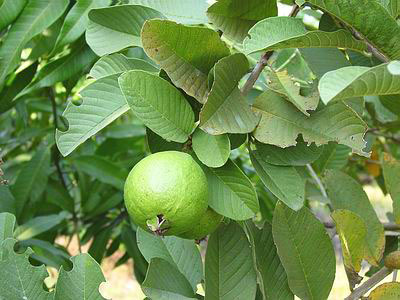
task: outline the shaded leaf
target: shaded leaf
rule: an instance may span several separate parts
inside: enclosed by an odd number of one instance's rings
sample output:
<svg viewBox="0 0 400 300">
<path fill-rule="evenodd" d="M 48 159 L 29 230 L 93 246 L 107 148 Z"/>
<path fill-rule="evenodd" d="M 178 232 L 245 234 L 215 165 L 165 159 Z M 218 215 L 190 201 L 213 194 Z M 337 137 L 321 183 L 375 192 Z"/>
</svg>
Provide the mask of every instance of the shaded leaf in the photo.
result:
<svg viewBox="0 0 400 300">
<path fill-rule="evenodd" d="M 365 222 L 367 229 L 366 240 L 367 238 L 365 257 L 371 264 L 375 265 L 379 263 L 383 253 L 385 241 L 383 225 L 380 222 L 368 198 L 361 185 L 354 179 L 348 175 L 340 171 L 334 170 L 328 170 L 324 178 L 324 182 L 327 188 L 328 195 L 334 209 L 346 209 L 358 215 Z"/>
<path fill-rule="evenodd" d="M 160 237 L 138 228 L 137 233 L 137 244 L 141 252 L 147 261 L 149 262 L 154 258 L 161 258 L 175 267 L 184 275 L 192 287 L 193 291 L 197 291 L 197 286 L 201 281 L 203 276 L 202 263 L 200 253 L 193 240 L 188 240 L 172 236 Z"/>
<path fill-rule="evenodd" d="M 56 140 L 58 148 L 65 157 L 89 138 L 105 127 L 117 118 L 130 109 L 118 85 L 118 74 L 102 78 L 85 87 L 80 93 L 83 98 L 82 104 L 78 106 L 71 102 L 69 102 L 62 116 L 68 120 L 69 126 L 68 130 L 64 132 L 56 130 Z"/>
<path fill-rule="evenodd" d="M 328 32 L 317 30 L 311 31 L 307 31 L 301 19 L 297 19 L 290 17 L 280 16 L 265 19 L 259 22 L 249 30 L 249 37 L 246 38 L 243 43 L 246 54 L 261 51 L 271 51 L 289 48 L 326 48 L 330 47 L 337 48 L 346 48 L 362 52 L 367 49 L 366 44 L 361 41 L 355 39 L 349 31 L 345 30 L 340 30 L 332 32 Z"/>
<path fill-rule="evenodd" d="M 275 299 L 279 300 L 284 299 L 294 299 L 294 296 L 289 287 L 286 273 L 278 255 L 276 246 L 275 246 L 272 233 L 272 227 L 269 223 L 265 222 L 263 227 L 259 229 L 251 222 L 246 222 L 246 227 L 248 228 L 250 239 L 252 245 L 253 257 L 255 261 L 255 265 L 257 270 L 257 275 L 263 299 Z"/>
<path fill-rule="evenodd" d="M 125 73 L 119 77 L 118 81 L 127 102 L 134 113 L 143 123 L 153 131 L 167 140 L 184 143 L 193 130 L 194 126 L 194 115 L 190 105 L 182 94 L 172 85 L 167 81 L 157 76 L 147 72 L 134 70 Z"/>
<path fill-rule="evenodd" d="M 239 0 L 219 0 L 208 8 L 207 15 L 210 20 L 216 27 L 222 31 L 225 36 L 238 42 L 242 42 L 251 27 L 257 23 L 257 21 L 270 17 L 276 16 L 278 12 L 276 0 L 256 0 L 243 2 Z"/>
<path fill-rule="evenodd" d="M 181 151 L 183 148 L 184 144 L 180 143 L 172 142 L 170 142 L 164 139 L 152 131 L 148 128 L 146 128 L 146 139 L 148 147 L 151 153 L 153 153 L 165 151 Z"/>
<path fill-rule="evenodd" d="M 13 236 L 16 219 L 14 215 L 10 213 L 6 212 L 2 212 L 4 213 L 0 213 L 0 262 L 2 259 L 3 248 L 1 246 L 2 242 L 8 238 L 12 238 Z"/>
<path fill-rule="evenodd" d="M 210 92 L 200 114 L 200 127 L 206 132 L 214 135 L 226 133 L 247 133 L 252 131 L 257 124 L 258 119 L 251 110 L 246 100 L 238 88 L 238 82 L 248 71 L 249 65 L 247 58 L 242 54 L 238 53 L 227 57 L 223 58 L 217 62 L 214 68 L 214 82 Z"/>
<path fill-rule="evenodd" d="M 322 101 L 326 104 L 331 101 L 362 96 L 385 95 L 397 94 L 400 93 L 400 75 L 392 75 L 388 70 L 388 64 L 383 64 L 370 68 L 366 67 L 352 66 L 342 68 L 326 73 L 321 79 L 319 83 L 319 89 Z"/>
<path fill-rule="evenodd" d="M 0 88 L 1 88 L 8 73 L 19 63 L 22 50 L 27 42 L 35 36 L 43 31 L 59 18 L 65 10 L 69 2 L 68 0 L 51 1 L 45 0 L 31 0 L 25 7 L 17 20 L 10 29 L 2 42 L 0 49 Z"/>
<path fill-rule="evenodd" d="M 64 46 L 73 42 L 79 38 L 84 32 L 88 26 L 89 21 L 88 14 L 91 9 L 98 8 L 109 5 L 111 1 L 109 0 L 81 0 L 76 2 L 66 16 L 63 24 L 54 46 L 54 50 L 60 49 Z"/>
<path fill-rule="evenodd" d="M 136 4 L 152 8 L 160 12 L 164 15 L 169 19 L 184 24 L 198 24 L 207 23 L 208 21 L 206 14 L 208 4 L 206 0 L 170 0 L 166 1 L 154 0 L 129 0 L 129 4 Z"/>
<path fill-rule="evenodd" d="M 217 213 L 235 220 L 245 220 L 253 217 L 259 210 L 259 205 L 254 187 L 249 179 L 235 163 L 230 160 L 228 160 L 226 164 L 219 168 L 209 168 L 204 166 L 203 169 L 206 174 L 209 186 L 209 206 L 217 212 Z"/>
<path fill-rule="evenodd" d="M 359 0 L 355 1 L 339 0 L 306 0 L 305 2 L 310 3 L 325 12 L 327 12 L 347 25 L 351 26 L 363 36 L 370 43 L 388 57 L 392 59 L 400 58 L 400 28 L 385 8 L 379 4 L 376 0 Z M 375 18 L 378 14 L 379 18 Z"/>
<path fill-rule="evenodd" d="M 49 215 L 43 216 L 39 216 L 31 219 L 27 222 L 17 227 L 15 231 L 15 236 L 18 240 L 22 240 L 29 239 L 49 230 L 59 224 L 67 218 L 68 212 L 63 211 L 58 214 Z"/>
<path fill-rule="evenodd" d="M 3 0 L 0 4 L 0 30 L 2 30 L 16 19 L 19 14 L 27 3 L 27 0 Z"/>
<path fill-rule="evenodd" d="M 164 20 L 151 20 L 144 23 L 141 35 L 143 47 L 147 55 L 160 65 L 167 73 L 174 85 L 182 89 L 189 95 L 194 97 L 201 103 L 205 103 L 208 92 L 208 74 L 216 62 L 229 54 L 229 49 L 221 40 L 216 32 L 207 28 L 180 25 L 172 21 Z"/>
<path fill-rule="evenodd" d="M 327 145 L 323 146 L 323 150 L 321 156 L 313 163 L 313 167 L 317 172 L 321 174 L 327 169 L 340 169 L 344 167 L 347 163 L 351 153 L 351 148 L 347 147 L 347 146 L 334 143 L 331 142 Z"/>
<path fill-rule="evenodd" d="M 263 143 L 275 145 L 284 148 L 296 145 L 296 140 L 299 134 L 302 134 L 304 141 L 308 143 L 314 142 L 317 146 L 333 141 L 346 145 L 352 148 L 354 152 L 363 155 L 368 155 L 363 150 L 366 144 L 363 137 L 367 129 L 367 127 L 363 120 L 350 108 L 341 102 L 336 102 L 323 108 L 316 112 L 311 114 L 308 118 L 289 103 L 277 94 L 268 90 L 259 96 L 253 106 L 256 112 L 261 113 L 261 120 L 254 133 L 255 138 L 259 141 Z"/>
<path fill-rule="evenodd" d="M 214 168 L 223 166 L 227 161 L 229 157 L 231 148 L 230 145 L 230 141 L 228 135 L 211 135 L 207 133 L 200 129 L 196 129 L 192 137 L 192 146 L 194 151 L 201 162 L 207 166 Z"/>
<path fill-rule="evenodd" d="M 392 157 L 388 154 L 385 153 L 383 163 L 383 172 L 385 184 L 386 188 L 390 195 L 392 200 L 393 211 L 395 222 L 400 225 L 400 166 L 400 162 L 397 161 Z"/>
<path fill-rule="evenodd" d="M 250 154 L 251 161 L 257 173 L 266 187 L 280 200 L 294 210 L 298 210 L 302 208 L 305 198 L 305 181 L 299 174 L 295 168 L 291 166 L 278 166 L 267 163 L 259 154 L 258 151 L 251 151 Z"/>
<path fill-rule="evenodd" d="M 142 289 L 147 296 L 153 299 L 168 300 L 172 299 L 183 300 L 196 299 L 194 293 L 190 284 L 182 273 L 181 273 L 172 265 L 168 262 L 160 258 L 153 258 L 150 262 L 146 278 L 142 285 Z"/>
<path fill-rule="evenodd" d="M 116 53 L 110 55 L 104 56 L 97 61 L 94 65 L 90 71 L 89 75 L 94 78 L 98 79 L 109 76 L 109 75 L 120 74 L 126 71 L 137 69 L 146 71 L 151 72 L 158 72 L 158 69 L 147 62 L 143 60 L 134 58 L 130 58 L 123 55 L 124 54 Z"/>
<path fill-rule="evenodd" d="M 256 274 L 252 260 L 250 259 L 252 255 L 250 245 L 242 228 L 234 221 L 227 225 L 221 224 L 217 230 L 209 238 L 205 262 L 205 300 L 218 299 L 254 299 L 256 292 Z"/>
<path fill-rule="evenodd" d="M 277 246 L 278 254 L 285 269 L 287 274 L 289 286 L 293 293 L 301 299 L 327 299 L 333 284 L 335 276 L 336 263 L 334 250 L 329 237 L 322 223 L 312 214 L 308 208 L 303 208 L 297 212 L 292 210 L 281 202 L 278 202 L 275 209 L 272 228 L 274 241 Z"/>
<path fill-rule="evenodd" d="M 125 48 L 135 46 L 141 46 L 140 35 L 143 23 L 148 19 L 159 18 L 164 18 L 162 14 L 155 10 L 147 7 L 132 5 L 119 5 L 117 6 L 93 9 L 89 12 L 89 24 L 86 33 L 86 40 L 88 44 L 95 53 L 100 56 L 117 52 Z"/>
<path fill-rule="evenodd" d="M 255 143 L 257 151 L 262 159 L 264 161 L 270 164 L 281 166 L 304 166 L 317 160 L 320 156 L 323 151 L 324 147 L 318 147 L 314 144 L 308 145 L 303 140 L 297 141 L 296 146 L 286 147 L 288 148 L 282 148 L 277 146 L 265 144 L 257 142 Z"/>
</svg>

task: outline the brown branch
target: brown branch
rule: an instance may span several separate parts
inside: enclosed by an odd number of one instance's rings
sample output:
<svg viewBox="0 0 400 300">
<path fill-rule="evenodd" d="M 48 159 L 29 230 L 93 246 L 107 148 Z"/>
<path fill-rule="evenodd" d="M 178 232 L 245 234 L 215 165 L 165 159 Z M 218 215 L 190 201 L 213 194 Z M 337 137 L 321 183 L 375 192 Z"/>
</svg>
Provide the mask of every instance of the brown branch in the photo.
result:
<svg viewBox="0 0 400 300">
<path fill-rule="evenodd" d="M 369 51 L 379 60 L 386 63 L 390 61 L 390 59 L 384 54 L 374 46 L 364 37 L 357 31 L 354 28 L 350 27 L 350 29 L 354 37 L 365 42 L 367 46 Z"/>
<path fill-rule="evenodd" d="M 394 270 L 384 267 L 381 269 L 361 285 L 352 292 L 349 296 L 344 299 L 347 300 L 354 300 L 359 299 L 377 284 L 380 282 Z"/>
</svg>

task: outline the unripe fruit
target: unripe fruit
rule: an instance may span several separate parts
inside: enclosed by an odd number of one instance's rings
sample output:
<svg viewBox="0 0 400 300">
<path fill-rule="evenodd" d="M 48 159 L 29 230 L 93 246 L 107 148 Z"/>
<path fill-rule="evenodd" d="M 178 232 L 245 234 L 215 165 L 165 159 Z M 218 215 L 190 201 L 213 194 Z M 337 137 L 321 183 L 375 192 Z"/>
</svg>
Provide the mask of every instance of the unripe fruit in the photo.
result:
<svg viewBox="0 0 400 300">
<path fill-rule="evenodd" d="M 201 168 L 190 155 L 182 152 L 172 151 L 166 151 L 153 154 L 145 158 L 135 165 L 129 174 L 125 183 L 124 194 L 125 204 L 129 214 L 133 221 L 142 228 L 148 231 L 152 231 L 160 235 L 176 235 L 189 230 L 196 224 L 198 218 L 206 212 L 208 205 L 208 185 L 206 176 Z"/>
<path fill-rule="evenodd" d="M 392 269 L 400 269 L 400 251 L 394 251 L 387 255 L 384 260 L 384 264 L 387 268 Z"/>
<path fill-rule="evenodd" d="M 192 229 L 189 230 L 182 234 L 180 234 L 177 236 L 187 239 L 193 239 L 198 240 L 202 239 L 209 234 L 215 231 L 221 222 L 223 218 L 223 216 L 222 216 L 217 213 L 212 209 L 209 207 L 202 217 L 199 218 L 197 222 Z"/>
</svg>

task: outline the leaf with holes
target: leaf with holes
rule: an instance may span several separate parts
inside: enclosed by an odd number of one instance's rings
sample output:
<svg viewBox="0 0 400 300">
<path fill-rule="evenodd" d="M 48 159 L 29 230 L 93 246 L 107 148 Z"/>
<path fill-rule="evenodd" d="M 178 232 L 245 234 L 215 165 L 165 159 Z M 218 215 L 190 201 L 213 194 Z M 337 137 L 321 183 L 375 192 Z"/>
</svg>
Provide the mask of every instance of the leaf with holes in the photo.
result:
<svg viewBox="0 0 400 300">
<path fill-rule="evenodd" d="M 119 51 L 128 47 L 137 46 L 141 46 L 140 32 L 145 21 L 149 19 L 160 18 L 165 18 L 162 14 L 155 10 L 150 8 L 134 5 L 120 5 L 111 7 L 94 9 L 89 12 L 89 24 L 86 33 L 86 40 L 88 44 L 97 55 L 101 56 Z"/>
<path fill-rule="evenodd" d="M 246 57 L 242 54 L 238 53 L 224 58 L 217 62 L 214 68 L 214 82 L 206 101 L 200 113 L 200 127 L 205 131 L 214 135 L 226 133 L 247 133 L 252 131 L 257 124 L 258 118 L 251 110 L 246 100 L 238 88 L 238 82 L 248 71 L 249 65 Z"/>
<path fill-rule="evenodd" d="M 323 225 L 311 212 L 308 208 L 303 208 L 297 212 L 292 210 L 281 202 L 278 202 L 275 209 L 272 227 L 274 241 L 277 247 L 279 257 L 287 273 L 289 287 L 295 295 L 302 299 L 327 299 L 334 281 L 336 268 L 336 263 L 334 250 L 330 239 Z"/>
<path fill-rule="evenodd" d="M 182 94 L 172 85 L 167 81 L 146 71 L 128 71 L 119 77 L 119 84 L 127 102 L 134 113 L 146 126 L 166 140 L 184 143 L 193 130 L 194 126 L 194 114 L 190 105 Z"/>
<path fill-rule="evenodd" d="M 201 281 L 203 276 L 202 263 L 200 253 L 193 240 L 188 240 L 172 236 L 160 237 L 138 228 L 137 233 L 137 244 L 146 261 L 150 262 L 154 258 L 161 258 L 177 268 L 186 278 L 195 292 L 197 290 L 197 286 Z"/>
<path fill-rule="evenodd" d="M 354 179 L 348 175 L 340 171 L 334 170 L 328 170 L 324 178 L 324 182 L 327 188 L 328 195 L 334 209 L 346 209 L 360 216 L 367 226 L 365 259 L 373 265 L 377 265 L 382 257 L 385 243 L 385 239 L 383 226 L 379 220 L 368 198 L 361 185 Z"/>
<path fill-rule="evenodd" d="M 203 165 L 203 169 L 205 172 L 208 180 L 209 188 L 209 203 L 210 207 L 220 214 L 235 220 L 245 220 L 253 217 L 259 210 L 259 205 L 256 192 L 250 180 L 232 160 L 228 160 L 226 164 L 219 168 L 209 168 Z"/>
<path fill-rule="evenodd" d="M 189 95 L 195 98 L 201 103 L 205 103 L 208 92 L 208 74 L 216 62 L 229 54 L 229 50 L 219 37 L 217 32 L 207 28 L 191 26 L 186 26 L 167 20 L 151 20 L 144 23 L 141 35 L 143 47 L 147 55 L 160 65 L 167 73 L 174 85 L 182 89 Z"/>
<path fill-rule="evenodd" d="M 341 102 L 336 102 L 323 108 L 307 117 L 299 111 L 290 103 L 277 94 L 269 90 L 260 95 L 256 100 L 253 106 L 254 110 L 261 114 L 261 119 L 254 133 L 255 138 L 259 141 L 263 143 L 275 145 L 284 148 L 296 145 L 296 140 L 299 134 L 302 134 L 304 141 L 308 143 L 314 142 L 317 146 L 333 141 L 346 145 L 352 148 L 354 152 L 367 156 L 368 154 L 363 151 L 366 144 L 363 138 L 368 127 L 361 118 L 350 108 Z"/>
<path fill-rule="evenodd" d="M 247 35 L 249 29 L 259 21 L 266 18 L 276 16 L 278 12 L 277 6 L 277 2 L 272 0 L 260 0 L 246 1 L 244 2 L 240 0 L 219 0 L 208 8 L 207 15 L 210 20 L 216 27 L 222 31 L 225 36 L 241 43 Z"/>
<path fill-rule="evenodd" d="M 68 155 L 81 144 L 130 109 L 118 85 L 118 74 L 102 78 L 85 87 L 80 93 L 83 99 L 82 104 L 78 106 L 71 102 L 69 102 L 62 116 L 68 120 L 69 125 L 68 130 L 64 132 L 56 130 L 56 140 L 59 151 L 65 156 Z"/>
<path fill-rule="evenodd" d="M 200 129 L 196 129 L 193 135 L 192 140 L 192 145 L 193 149 L 200 161 L 209 167 L 215 168 L 223 166 L 227 161 L 229 157 L 231 148 L 229 138 L 227 134 L 221 135 L 211 135 L 207 133 Z"/>
<path fill-rule="evenodd" d="M 400 75 L 394 75 L 389 72 L 388 68 L 388 64 L 382 64 L 372 68 L 356 66 L 349 66 L 326 73 L 321 79 L 319 83 L 319 89 L 322 101 L 327 104 L 331 101 L 351 98 L 363 96 L 383 95 L 400 94 Z"/>
<path fill-rule="evenodd" d="M 340 30 L 332 32 L 328 32 L 317 30 L 311 31 L 307 31 L 301 19 L 297 19 L 289 17 L 281 16 L 279 17 L 267 18 L 254 25 L 249 31 L 249 36 L 243 42 L 245 52 L 248 54 L 261 51 L 272 51 L 289 48 L 345 48 L 357 51 L 362 52 L 367 50 L 366 44 L 360 40 L 356 40 L 348 30 Z"/>
<path fill-rule="evenodd" d="M 257 285 L 256 282 L 256 274 L 253 263 L 251 259 L 252 255 L 249 242 L 242 228 L 236 223 L 232 221 L 227 225 L 220 225 L 217 231 L 210 235 L 207 249 L 205 263 L 205 300 L 214 299 L 228 300 L 231 299 L 255 299 Z"/>
<path fill-rule="evenodd" d="M 305 181 L 293 166 L 278 166 L 267 163 L 259 154 L 258 151 L 251 151 L 250 154 L 251 161 L 257 173 L 266 187 L 280 200 L 294 210 L 302 209 L 305 198 Z"/>
</svg>

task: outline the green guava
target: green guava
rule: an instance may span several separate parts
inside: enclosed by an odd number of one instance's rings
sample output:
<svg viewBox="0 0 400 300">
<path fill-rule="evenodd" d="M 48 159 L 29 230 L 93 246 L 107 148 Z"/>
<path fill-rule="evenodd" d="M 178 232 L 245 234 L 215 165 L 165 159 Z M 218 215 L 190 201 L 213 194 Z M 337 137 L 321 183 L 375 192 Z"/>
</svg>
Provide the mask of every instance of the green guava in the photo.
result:
<svg viewBox="0 0 400 300">
<path fill-rule="evenodd" d="M 192 239 L 199 240 L 210 234 L 216 230 L 224 217 L 222 216 L 209 207 L 205 213 L 200 217 L 196 223 L 193 228 L 183 233 L 178 235 L 179 237 L 187 239 Z"/>
<path fill-rule="evenodd" d="M 206 212 L 208 205 L 208 185 L 206 176 L 201 168 L 189 154 L 175 151 L 166 151 L 153 154 L 143 159 L 133 167 L 126 180 L 124 190 L 124 198 L 126 207 L 129 214 L 133 221 L 142 228 L 160 235 L 176 235 L 189 230 L 196 224 L 198 216 L 202 216 Z"/>
</svg>

